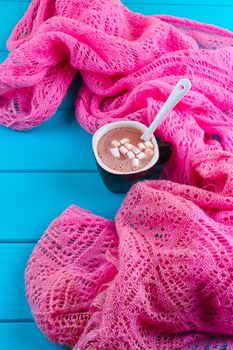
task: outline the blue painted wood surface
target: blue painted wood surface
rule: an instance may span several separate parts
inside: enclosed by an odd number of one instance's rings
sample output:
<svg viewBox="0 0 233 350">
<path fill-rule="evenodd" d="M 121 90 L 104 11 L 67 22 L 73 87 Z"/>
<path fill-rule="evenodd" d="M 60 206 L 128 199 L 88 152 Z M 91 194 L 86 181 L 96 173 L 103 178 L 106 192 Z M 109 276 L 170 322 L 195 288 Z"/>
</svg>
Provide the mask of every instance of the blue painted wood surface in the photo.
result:
<svg viewBox="0 0 233 350">
<path fill-rule="evenodd" d="M 85 172 L 75 173 L 54 172 L 50 173 L 42 171 L 43 172 L 4 173 L 1 174 L 0 188 L 2 209 L 4 213 L 0 221 L 0 242 L 17 242 L 21 240 L 26 241 L 36 241 L 41 235 L 50 221 L 60 214 L 67 206 L 73 203 L 92 211 L 97 215 L 101 215 L 107 218 L 113 218 L 119 207 L 124 196 L 119 194 L 112 194 L 105 188 L 97 173 L 89 173 Z"/>
<path fill-rule="evenodd" d="M 42 234 L 49 223 L 54 218 L 71 203 L 87 208 L 98 214 L 109 218 L 113 218 L 124 197 L 123 195 L 111 194 L 104 187 L 96 171 L 96 166 L 91 150 L 91 136 L 81 129 L 76 120 L 74 112 L 75 98 L 81 82 L 77 78 L 65 102 L 60 106 L 59 110 L 53 118 L 37 129 L 27 132 L 16 132 L 0 127 L 0 278 L 1 283 L 0 304 L 0 334 L 1 348 L 5 350 L 49 350 L 62 349 L 62 347 L 53 345 L 45 339 L 34 323 L 25 297 L 24 286 L 24 271 L 26 263 L 36 242 Z M 161 0 L 157 2 L 153 0 L 125 0 L 124 2 L 130 9 L 147 14 L 164 14 L 190 18 L 224 27 L 233 31 L 232 15 L 233 11 L 233 0 Z M 0 63 L 7 57 L 6 41 L 13 27 L 26 11 L 29 0 L 0 0 Z"/>
</svg>

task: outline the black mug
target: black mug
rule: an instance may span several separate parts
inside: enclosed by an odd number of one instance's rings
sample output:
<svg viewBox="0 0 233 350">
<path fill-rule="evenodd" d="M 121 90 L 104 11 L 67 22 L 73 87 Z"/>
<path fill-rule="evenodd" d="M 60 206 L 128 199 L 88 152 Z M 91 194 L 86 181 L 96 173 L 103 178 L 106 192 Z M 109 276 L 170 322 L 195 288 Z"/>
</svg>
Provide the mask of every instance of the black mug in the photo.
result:
<svg viewBox="0 0 233 350">
<path fill-rule="evenodd" d="M 139 130 L 143 133 L 148 129 L 144 124 L 134 121 L 119 121 L 107 124 L 98 129 L 93 136 L 92 141 L 92 145 L 97 164 L 97 168 L 106 187 L 112 192 L 120 193 L 124 193 L 128 191 L 131 187 L 134 184 L 138 181 L 148 179 L 159 179 L 163 166 L 170 158 L 172 151 L 172 145 L 168 142 L 158 143 L 155 137 L 152 135 L 151 141 L 154 146 L 154 154 L 150 162 L 142 169 L 132 172 L 126 173 L 118 172 L 110 168 L 104 164 L 98 155 L 97 148 L 98 143 L 101 137 L 111 130 L 118 128 L 135 128 Z"/>
</svg>

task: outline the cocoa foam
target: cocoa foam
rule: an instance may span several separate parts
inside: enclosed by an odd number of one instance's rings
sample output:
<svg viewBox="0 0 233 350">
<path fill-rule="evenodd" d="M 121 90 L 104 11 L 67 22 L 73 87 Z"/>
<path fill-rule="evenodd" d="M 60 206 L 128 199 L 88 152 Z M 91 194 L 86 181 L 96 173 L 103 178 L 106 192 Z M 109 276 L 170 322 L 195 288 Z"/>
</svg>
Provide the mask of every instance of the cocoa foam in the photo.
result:
<svg viewBox="0 0 233 350">
<path fill-rule="evenodd" d="M 97 152 L 99 157 L 104 164 L 111 169 L 117 172 L 122 173 L 128 173 L 137 171 L 146 167 L 150 162 L 154 154 L 154 148 L 153 143 L 149 142 L 146 144 L 141 140 L 142 132 L 138 129 L 134 127 L 120 127 L 111 130 L 105 133 L 100 139 L 97 145 Z"/>
</svg>

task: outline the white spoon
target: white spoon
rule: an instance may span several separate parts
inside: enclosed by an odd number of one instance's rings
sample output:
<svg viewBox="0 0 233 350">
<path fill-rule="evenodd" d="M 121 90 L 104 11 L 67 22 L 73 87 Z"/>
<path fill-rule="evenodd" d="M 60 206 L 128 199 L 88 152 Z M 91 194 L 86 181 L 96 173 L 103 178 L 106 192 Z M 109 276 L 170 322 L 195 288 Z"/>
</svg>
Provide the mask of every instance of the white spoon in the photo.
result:
<svg viewBox="0 0 233 350">
<path fill-rule="evenodd" d="M 152 136 L 154 132 L 160 124 L 166 117 L 170 112 L 178 103 L 190 89 L 191 87 L 191 83 L 189 79 L 185 78 L 180 80 L 174 88 L 170 95 L 161 109 L 154 120 L 148 128 L 147 131 L 140 137 L 145 141 L 149 141 Z"/>
</svg>

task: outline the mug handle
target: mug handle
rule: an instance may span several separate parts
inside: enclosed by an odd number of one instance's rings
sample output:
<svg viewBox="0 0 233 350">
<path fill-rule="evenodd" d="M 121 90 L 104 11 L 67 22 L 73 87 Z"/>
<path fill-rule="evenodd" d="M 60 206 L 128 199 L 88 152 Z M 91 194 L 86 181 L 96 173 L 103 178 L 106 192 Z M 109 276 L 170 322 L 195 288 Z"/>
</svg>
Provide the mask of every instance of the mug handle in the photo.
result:
<svg viewBox="0 0 233 350">
<path fill-rule="evenodd" d="M 166 163 L 170 158 L 172 153 L 172 144 L 168 142 L 163 142 L 158 145 L 159 149 L 159 158 L 157 163 L 155 164 L 159 165 L 162 165 Z"/>
</svg>

